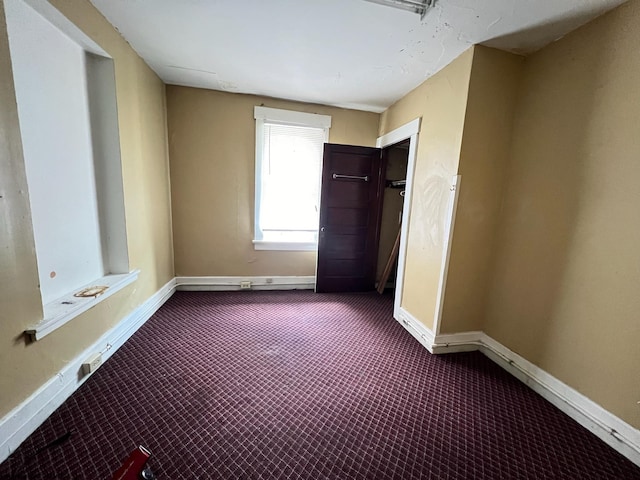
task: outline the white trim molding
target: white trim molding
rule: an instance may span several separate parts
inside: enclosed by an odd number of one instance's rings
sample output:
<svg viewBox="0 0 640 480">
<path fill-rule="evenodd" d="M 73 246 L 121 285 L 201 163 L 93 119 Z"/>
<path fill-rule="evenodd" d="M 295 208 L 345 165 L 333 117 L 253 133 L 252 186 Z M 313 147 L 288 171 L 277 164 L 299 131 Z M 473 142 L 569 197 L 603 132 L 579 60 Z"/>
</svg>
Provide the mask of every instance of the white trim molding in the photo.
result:
<svg viewBox="0 0 640 480">
<path fill-rule="evenodd" d="M 402 307 L 398 307 L 394 313 L 394 318 L 431 353 L 433 353 L 434 336 L 432 331 L 426 327 L 415 317 Z"/>
<path fill-rule="evenodd" d="M 421 125 L 421 117 L 419 117 L 378 138 L 376 142 L 376 147 L 383 149 L 405 140 L 409 138 L 409 149 L 407 157 L 407 165 L 405 193 L 401 219 L 401 226 L 400 243 L 397 264 L 397 269 L 395 282 L 394 307 L 394 317 L 398 318 L 396 314 L 400 311 L 404 281 L 404 275 L 408 237 L 409 219 L 412 206 L 412 195 L 419 137 L 419 133 Z"/>
<path fill-rule="evenodd" d="M 453 236 L 455 224 L 461 179 L 461 175 L 456 175 L 451 178 L 450 192 L 451 192 L 445 217 L 444 248 L 442 258 L 438 288 L 436 300 L 436 311 L 434 315 L 433 329 L 437 336 L 440 332 L 440 326 L 444 308 L 445 294 L 449 265 L 453 242 Z"/>
<path fill-rule="evenodd" d="M 172 279 L 147 300 L 108 331 L 96 342 L 73 360 L 29 397 L 0 420 L 0 462 L 2 462 L 61 405 L 72 394 L 92 375 L 90 374 L 82 376 L 82 364 L 93 354 L 100 353 L 104 362 L 128 340 L 171 296 L 175 290 L 175 279 Z"/>
<path fill-rule="evenodd" d="M 332 116 L 303 112 L 258 106 L 254 106 L 254 119 L 269 122 L 275 122 L 279 124 L 320 128 L 331 128 Z"/>
<path fill-rule="evenodd" d="M 176 277 L 176 290 L 204 291 L 222 291 L 245 290 L 306 290 L 315 288 L 315 276 L 245 276 L 192 276 L 190 277 Z"/>
<path fill-rule="evenodd" d="M 384 148 L 388 146 L 393 145 L 418 134 L 420 129 L 421 121 L 421 117 L 419 117 L 386 134 L 379 137 L 376 142 L 376 148 Z"/>
<path fill-rule="evenodd" d="M 551 403 L 635 464 L 640 466 L 640 430 L 633 427 L 574 389 L 485 334 L 482 333 L 479 340 L 479 350 L 489 358 L 534 390 Z"/>
<path fill-rule="evenodd" d="M 413 336 L 431 353 L 439 354 L 474 351 L 478 350 L 501 367 L 524 383 L 578 423 L 635 464 L 640 466 L 640 431 L 627 423 L 563 382 L 480 331 L 436 335 L 416 318 L 400 306 L 393 315 L 405 328 Z"/>
<path fill-rule="evenodd" d="M 317 251 L 317 230 L 296 230 L 297 225 L 287 225 L 292 230 L 263 231 L 263 184 L 266 179 L 266 168 L 265 133 L 269 125 L 283 125 L 304 127 L 323 130 L 324 143 L 329 142 L 329 131 L 332 120 L 331 116 L 259 106 L 254 106 L 255 130 L 255 181 L 254 204 L 254 225 L 253 242 L 255 250 Z M 321 182 L 321 171 L 317 170 L 318 186 Z M 322 165 L 322 155 L 320 151 L 318 160 Z M 280 225 L 276 228 L 283 228 L 285 225 Z"/>
<path fill-rule="evenodd" d="M 483 332 L 477 331 L 470 332 L 467 332 L 455 334 L 436 334 L 434 337 L 434 342 L 432 346 L 433 353 L 438 354 L 449 353 L 466 352 L 479 350 L 481 339 L 484 335 Z"/>
<path fill-rule="evenodd" d="M 103 293 L 94 297 L 75 297 L 73 292 L 66 295 L 44 306 L 44 312 L 45 316 L 43 320 L 37 324 L 25 330 L 25 332 L 33 341 L 42 339 L 42 338 L 116 293 L 137 280 L 140 271 L 136 270 L 126 274 L 120 274 L 108 275 L 96 280 L 77 289 L 76 292 L 79 292 L 86 288 L 94 286 L 104 286 L 108 288 Z"/>
<path fill-rule="evenodd" d="M 256 250 L 266 250 L 289 251 L 317 251 L 317 242 L 304 242 L 282 241 L 256 240 L 253 240 L 254 248 Z"/>
</svg>

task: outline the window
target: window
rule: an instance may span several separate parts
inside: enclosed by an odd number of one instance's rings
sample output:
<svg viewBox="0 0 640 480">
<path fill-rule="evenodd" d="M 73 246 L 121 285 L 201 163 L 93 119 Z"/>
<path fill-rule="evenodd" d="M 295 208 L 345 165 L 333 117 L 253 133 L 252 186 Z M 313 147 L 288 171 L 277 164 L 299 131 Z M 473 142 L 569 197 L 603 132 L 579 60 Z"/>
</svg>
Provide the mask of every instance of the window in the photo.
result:
<svg viewBox="0 0 640 480">
<path fill-rule="evenodd" d="M 135 280 L 137 272 L 130 273 L 127 245 L 113 59 L 48 2 L 32 0 L 5 0 L 5 10 L 25 168 L 27 180 L 44 319 L 26 330 L 33 338 L 39 339 Z M 81 298 L 73 295 L 90 286 L 107 287 L 99 297 Z"/>
<path fill-rule="evenodd" d="M 257 250 L 315 250 L 317 245 L 323 146 L 327 139 L 332 117 L 327 116 L 261 107 L 255 107 L 254 115 L 256 120 L 256 178 L 255 201 L 255 232 L 254 245 Z"/>
</svg>

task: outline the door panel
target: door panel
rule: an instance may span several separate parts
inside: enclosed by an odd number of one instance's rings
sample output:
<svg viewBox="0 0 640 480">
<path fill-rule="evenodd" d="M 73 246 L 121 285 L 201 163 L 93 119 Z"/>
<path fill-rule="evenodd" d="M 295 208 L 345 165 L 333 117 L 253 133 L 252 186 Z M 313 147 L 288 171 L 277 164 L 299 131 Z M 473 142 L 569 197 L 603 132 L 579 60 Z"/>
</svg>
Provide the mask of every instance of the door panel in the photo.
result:
<svg viewBox="0 0 640 480">
<path fill-rule="evenodd" d="M 367 208 L 342 208 L 338 207 L 334 208 L 330 206 L 329 207 L 328 217 L 332 220 L 332 226 L 342 226 L 340 225 L 349 226 L 366 227 L 369 220 L 369 213 Z"/>
<path fill-rule="evenodd" d="M 369 196 L 368 189 L 364 188 L 368 185 L 362 185 L 363 181 L 335 179 L 331 178 L 331 182 L 328 187 L 327 198 L 328 207 L 337 207 L 342 209 L 347 208 L 361 208 L 368 212 Z"/>
<path fill-rule="evenodd" d="M 357 276 L 364 276 L 365 274 L 364 264 L 362 261 L 362 257 L 350 260 L 341 259 L 339 260 L 328 260 L 326 266 L 326 274 L 329 276 L 345 277 L 351 275 L 355 272 Z"/>
<path fill-rule="evenodd" d="M 380 149 L 365 147 L 325 144 L 323 164 L 320 212 L 320 228 L 318 248 L 316 292 L 368 291 L 374 289 L 383 185 L 381 177 L 382 162 Z"/>
<path fill-rule="evenodd" d="M 339 255 L 339 259 L 359 258 L 366 249 L 366 229 L 365 231 L 342 233 L 330 233 L 326 235 L 326 251 L 334 257 Z"/>
<path fill-rule="evenodd" d="M 334 155 L 330 160 L 330 168 L 337 167 L 336 173 L 350 175 L 358 175 L 369 170 L 370 164 L 370 158 L 368 154 L 355 154 L 348 152 L 344 152 L 334 151 Z M 358 148 L 367 148 L 365 147 L 355 147 Z"/>
</svg>

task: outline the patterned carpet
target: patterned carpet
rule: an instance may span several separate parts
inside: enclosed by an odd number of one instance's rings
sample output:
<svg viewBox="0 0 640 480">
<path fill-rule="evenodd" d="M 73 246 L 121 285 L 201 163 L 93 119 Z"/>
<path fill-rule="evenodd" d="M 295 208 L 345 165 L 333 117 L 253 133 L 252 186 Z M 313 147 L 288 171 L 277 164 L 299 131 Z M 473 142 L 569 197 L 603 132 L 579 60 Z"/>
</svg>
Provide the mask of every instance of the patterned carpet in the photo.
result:
<svg viewBox="0 0 640 480">
<path fill-rule="evenodd" d="M 150 465 L 159 479 L 599 479 L 640 479 L 639 469 L 479 353 L 432 356 L 391 318 L 392 298 L 375 294 L 321 295 L 308 292 L 258 292 L 194 293 L 179 292 L 68 400 L 0 468 L 0 478 L 57 479 L 109 479 L 134 447 L 140 444 L 153 451 Z M 39 448 L 71 430 L 69 440 L 28 459 Z"/>
</svg>

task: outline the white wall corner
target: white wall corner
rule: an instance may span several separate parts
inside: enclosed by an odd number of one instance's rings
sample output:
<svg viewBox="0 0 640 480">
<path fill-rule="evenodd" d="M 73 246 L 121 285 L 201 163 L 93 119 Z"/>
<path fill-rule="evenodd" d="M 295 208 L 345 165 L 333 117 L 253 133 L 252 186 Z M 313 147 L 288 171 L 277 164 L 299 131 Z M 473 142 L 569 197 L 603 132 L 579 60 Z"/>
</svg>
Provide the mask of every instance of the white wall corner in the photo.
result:
<svg viewBox="0 0 640 480">
<path fill-rule="evenodd" d="M 23 402 L 11 411 L 0 420 L 0 463 L 16 450 L 22 442 L 26 439 L 72 394 L 92 375 L 79 376 L 82 367 L 82 363 L 93 354 L 102 352 L 103 363 L 109 358 L 168 300 L 175 291 L 176 282 L 174 277 L 153 295 L 108 331 L 96 342 L 79 355 Z"/>
<path fill-rule="evenodd" d="M 307 290 L 315 288 L 315 276 L 233 276 L 194 276 L 190 277 L 182 276 L 176 278 L 176 286 L 177 290 L 197 291 L 230 291 L 246 289 L 247 290 Z"/>
</svg>

